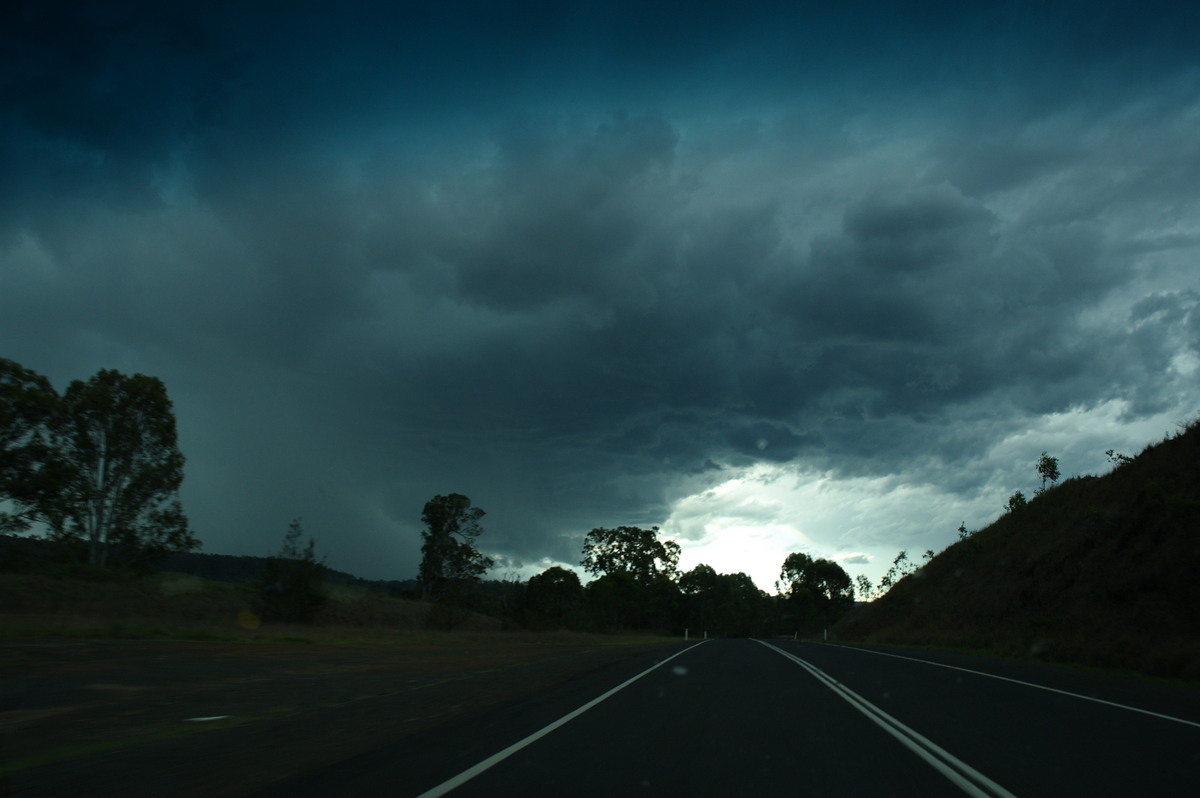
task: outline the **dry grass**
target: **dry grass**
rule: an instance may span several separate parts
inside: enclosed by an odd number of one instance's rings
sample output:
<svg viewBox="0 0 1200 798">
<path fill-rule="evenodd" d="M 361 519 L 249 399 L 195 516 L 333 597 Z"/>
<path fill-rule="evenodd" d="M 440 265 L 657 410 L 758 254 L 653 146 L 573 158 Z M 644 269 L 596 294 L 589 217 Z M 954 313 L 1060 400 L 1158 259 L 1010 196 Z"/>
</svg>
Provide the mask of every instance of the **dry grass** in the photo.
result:
<svg viewBox="0 0 1200 798">
<path fill-rule="evenodd" d="M 148 578 L 97 581 L 37 574 L 1 573 L 0 578 L 0 633 L 8 635 L 78 634 L 97 635 L 190 637 L 196 639 L 326 639 L 358 637 L 379 639 L 421 631 L 429 611 L 428 605 L 379 594 L 335 592 L 313 625 L 264 624 L 256 612 L 253 590 L 247 585 L 213 582 L 187 575 L 164 573 Z M 465 628 L 486 628 L 499 624 L 494 619 L 465 619 Z"/>
<path fill-rule="evenodd" d="M 1193 426 L 1187 433 L 1159 444 L 1107 476 L 1071 479 L 939 554 L 916 574 L 899 582 L 885 597 L 849 614 L 833 630 L 841 639 L 883 643 L 948 646 L 1138 672 L 1156 676 L 1200 680 L 1200 585 L 1195 578 L 1200 566 L 1200 427 Z"/>
<path fill-rule="evenodd" d="M 312 624 L 263 623 L 254 611 L 254 594 L 249 586 L 209 581 L 189 575 L 167 573 L 141 579 L 98 581 L 38 574 L 0 573 L 0 636 L 28 638 L 69 636 L 279 642 L 350 645 L 429 644 L 470 646 L 496 644 L 541 646 L 642 644 L 660 639 L 646 634 L 602 635 L 563 631 L 536 632 L 504 630 L 501 620 L 464 611 L 458 615 L 453 630 L 444 631 L 427 628 L 431 604 L 402 599 L 356 587 L 334 586 L 329 589 L 329 601 Z"/>
</svg>

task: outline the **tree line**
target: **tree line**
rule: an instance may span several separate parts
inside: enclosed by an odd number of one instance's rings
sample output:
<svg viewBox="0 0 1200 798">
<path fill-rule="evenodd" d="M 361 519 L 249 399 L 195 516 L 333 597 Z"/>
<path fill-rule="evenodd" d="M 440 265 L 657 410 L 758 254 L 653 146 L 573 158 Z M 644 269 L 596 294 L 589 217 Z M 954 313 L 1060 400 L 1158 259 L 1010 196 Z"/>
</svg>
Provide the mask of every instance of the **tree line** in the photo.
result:
<svg viewBox="0 0 1200 798">
<path fill-rule="evenodd" d="M 476 548 L 484 513 L 462 494 L 436 495 L 424 506 L 423 555 L 418 577 L 421 597 L 444 609 L 435 617 L 452 621 L 452 609 L 469 609 L 502 617 L 513 625 L 535 630 L 561 629 L 602 632 L 645 630 L 698 636 L 755 636 L 779 634 L 819 634 L 854 605 L 854 588 L 849 575 L 835 562 L 801 553 L 790 554 L 783 563 L 775 596 L 765 593 L 744 573 L 722 574 L 704 563 L 687 572 L 679 572 L 680 546 L 660 537 L 658 527 L 595 527 L 585 538 L 580 566 L 595 578 L 585 586 L 575 571 L 555 565 L 523 582 L 485 583 L 482 577 L 493 562 Z"/>
<path fill-rule="evenodd" d="M 165 385 L 158 378 L 103 369 L 88 380 L 73 380 L 61 394 L 41 375 L 9 359 L 0 359 L 0 534 L 39 532 L 70 560 L 101 568 L 117 566 L 148 572 L 173 552 L 188 552 L 201 547 L 178 500 L 185 460 L 178 447 L 175 417 Z M 681 574 L 679 544 L 661 538 L 657 527 L 594 528 L 585 538 L 580 566 L 595 579 L 585 586 L 574 571 L 555 566 L 523 582 L 484 583 L 483 577 L 495 563 L 476 547 L 485 513 L 462 494 L 437 495 L 425 504 L 417 598 L 434 604 L 433 622 L 452 626 L 466 611 L 482 611 L 527 629 L 636 630 L 735 636 L 789 633 L 812 634 L 831 624 L 854 603 L 854 587 L 848 575 L 834 562 L 791 553 L 783 563 L 775 597 L 763 592 L 745 573 L 721 574 L 705 563 Z M 263 619 L 311 621 L 325 600 L 325 565 L 295 519 L 289 527 L 279 553 L 268 558 L 255 585 Z"/>
</svg>

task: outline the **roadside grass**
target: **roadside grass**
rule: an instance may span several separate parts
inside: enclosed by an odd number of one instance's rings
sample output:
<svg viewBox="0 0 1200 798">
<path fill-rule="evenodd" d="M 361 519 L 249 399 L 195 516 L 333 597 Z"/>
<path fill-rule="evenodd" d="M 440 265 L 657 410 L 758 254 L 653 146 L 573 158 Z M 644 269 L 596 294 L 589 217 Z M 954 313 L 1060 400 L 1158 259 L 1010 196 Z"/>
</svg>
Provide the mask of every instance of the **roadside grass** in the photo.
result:
<svg viewBox="0 0 1200 798">
<path fill-rule="evenodd" d="M 450 630 L 427 629 L 426 622 L 432 606 L 356 587 L 337 586 L 329 591 L 328 602 L 311 625 L 263 622 L 256 613 L 253 591 L 249 585 L 215 582 L 188 575 L 164 573 L 138 579 L 98 581 L 71 576 L 0 572 L 0 639 L 29 639 L 79 637 L 94 639 L 157 639 L 195 641 L 361 646 L 396 645 L 483 646 L 492 645 L 567 646 L 589 645 L 602 646 L 643 644 L 669 641 L 674 639 L 632 632 L 605 634 L 564 631 L 532 631 L 505 629 L 498 619 L 466 612 L 458 628 Z"/>
<path fill-rule="evenodd" d="M 164 728 L 105 739 L 93 742 L 62 746 L 43 750 L 31 755 L 0 763 L 0 777 L 8 776 L 27 770 L 68 761 L 86 756 L 107 753 L 137 746 L 168 741 L 207 732 L 240 726 L 282 713 L 274 710 L 254 715 L 221 718 L 205 722 L 176 721 Z"/>
<path fill-rule="evenodd" d="M 244 644 L 248 646 L 297 645 L 420 649 L 420 656 L 451 654 L 451 660 L 458 661 L 458 653 L 479 661 L 481 669 L 446 675 L 445 682 L 507 668 L 488 664 L 487 649 L 508 649 L 497 656 L 516 662 L 589 649 L 677 642 L 671 638 L 635 633 L 606 635 L 575 632 L 506 630 L 500 620 L 465 613 L 459 628 L 448 630 L 426 628 L 429 605 L 359 588 L 331 590 L 328 603 L 312 624 L 263 623 L 254 613 L 254 593 L 249 585 L 216 582 L 179 574 L 161 574 L 140 578 L 89 578 L 73 574 L 0 572 L 0 640 L 35 643 L 34 647 L 14 646 L 3 670 L 13 674 L 27 673 L 39 657 L 48 656 L 35 644 L 109 639 L 118 647 L 124 640 L 158 640 Z M 0 762 L 0 779 L 20 772 L 94 755 L 235 727 L 296 711 L 298 707 L 274 707 L 254 712 L 198 722 L 174 720 L 127 730 L 100 740 L 73 742 L 60 735 L 44 749 Z M 398 690 L 374 690 L 351 701 L 395 694 Z"/>
</svg>

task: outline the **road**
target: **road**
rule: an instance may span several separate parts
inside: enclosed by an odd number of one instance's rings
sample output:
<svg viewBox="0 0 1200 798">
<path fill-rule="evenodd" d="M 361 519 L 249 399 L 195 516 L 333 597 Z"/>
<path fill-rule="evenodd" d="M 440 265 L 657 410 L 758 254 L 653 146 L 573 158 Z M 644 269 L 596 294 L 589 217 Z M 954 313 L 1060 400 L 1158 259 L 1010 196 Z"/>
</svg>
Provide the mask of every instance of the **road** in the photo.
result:
<svg viewBox="0 0 1200 798">
<path fill-rule="evenodd" d="M 718 639 L 679 650 L 668 658 L 636 657 L 535 699 L 483 712 L 403 745 L 386 747 L 276 786 L 263 796 L 348 795 L 443 795 L 702 796 L 723 795 L 1018 796 L 1195 794 L 1200 786 L 1200 692 L 1065 669 L 949 654 L 885 652 L 826 644 Z"/>
</svg>

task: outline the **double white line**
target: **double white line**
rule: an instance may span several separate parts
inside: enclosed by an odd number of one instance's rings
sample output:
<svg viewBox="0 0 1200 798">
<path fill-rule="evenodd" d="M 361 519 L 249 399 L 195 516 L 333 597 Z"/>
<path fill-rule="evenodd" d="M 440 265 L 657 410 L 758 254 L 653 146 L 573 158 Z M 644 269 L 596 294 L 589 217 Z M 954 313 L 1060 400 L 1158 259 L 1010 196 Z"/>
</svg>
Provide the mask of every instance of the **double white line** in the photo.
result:
<svg viewBox="0 0 1200 798">
<path fill-rule="evenodd" d="M 902 723 L 812 665 L 789 652 L 759 639 L 762 644 L 786 657 L 805 669 L 826 686 L 924 760 L 968 794 L 977 798 L 1016 798 L 1013 794 L 917 732 Z"/>
</svg>

